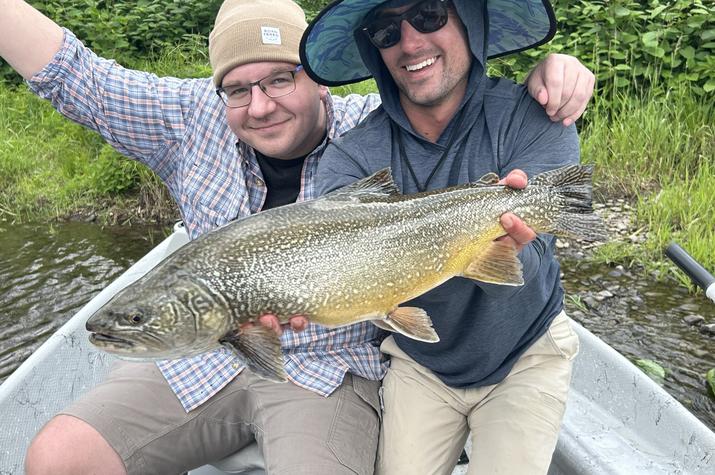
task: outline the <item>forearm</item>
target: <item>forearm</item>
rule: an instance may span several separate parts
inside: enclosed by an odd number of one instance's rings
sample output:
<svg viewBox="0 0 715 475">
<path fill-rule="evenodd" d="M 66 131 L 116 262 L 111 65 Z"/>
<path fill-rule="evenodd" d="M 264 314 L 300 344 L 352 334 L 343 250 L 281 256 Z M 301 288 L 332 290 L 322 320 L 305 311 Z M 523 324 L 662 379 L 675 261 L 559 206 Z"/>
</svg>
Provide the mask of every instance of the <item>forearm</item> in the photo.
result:
<svg viewBox="0 0 715 475">
<path fill-rule="evenodd" d="M 23 1 L 17 0 L 0 0 L 0 54 L 23 78 L 28 79 L 46 66 L 61 47 L 63 38 L 63 32 L 60 26 Z"/>
</svg>

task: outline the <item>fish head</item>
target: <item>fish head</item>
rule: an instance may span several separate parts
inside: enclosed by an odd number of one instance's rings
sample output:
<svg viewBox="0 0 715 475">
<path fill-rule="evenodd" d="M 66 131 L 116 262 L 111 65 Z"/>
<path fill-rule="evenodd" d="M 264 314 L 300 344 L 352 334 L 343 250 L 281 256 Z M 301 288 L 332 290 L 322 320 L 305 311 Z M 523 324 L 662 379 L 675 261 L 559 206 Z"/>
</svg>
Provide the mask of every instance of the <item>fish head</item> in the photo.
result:
<svg viewBox="0 0 715 475">
<path fill-rule="evenodd" d="M 198 280 L 174 275 L 172 279 L 157 281 L 138 281 L 123 290 L 90 317 L 85 327 L 91 333 L 90 342 L 103 350 L 127 359 L 168 359 L 192 356 L 220 346 L 218 340 L 230 330 L 231 319 L 228 307 L 222 300 Z"/>
</svg>

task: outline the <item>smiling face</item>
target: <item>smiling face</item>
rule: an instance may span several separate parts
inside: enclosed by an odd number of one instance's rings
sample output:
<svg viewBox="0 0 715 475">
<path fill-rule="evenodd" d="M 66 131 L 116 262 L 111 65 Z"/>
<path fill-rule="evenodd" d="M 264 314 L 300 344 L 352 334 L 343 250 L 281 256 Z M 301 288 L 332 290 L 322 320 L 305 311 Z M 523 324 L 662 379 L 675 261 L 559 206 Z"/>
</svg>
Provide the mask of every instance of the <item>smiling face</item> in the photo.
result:
<svg viewBox="0 0 715 475">
<path fill-rule="evenodd" d="M 412 108 L 448 107 L 456 109 L 465 93 L 470 69 L 473 57 L 469 49 L 468 40 L 465 28 L 454 10 L 450 7 L 448 20 L 445 26 L 431 33 L 421 33 L 406 21 L 401 22 L 401 39 L 395 46 L 379 50 L 382 58 L 400 91 L 401 103 L 408 117 Z M 387 9 L 380 14 L 381 17 L 406 11 L 411 5 L 399 8 Z"/>
<path fill-rule="evenodd" d="M 291 159 L 307 155 L 319 145 L 326 131 L 326 111 L 322 100 L 327 93 L 327 88 L 317 85 L 301 71 L 295 74 L 296 91 L 280 98 L 268 98 L 258 86 L 252 87 L 252 97 L 249 106 L 237 108 L 226 107 L 226 116 L 231 129 L 239 139 L 265 155 L 281 159 Z M 221 86 L 226 87 L 254 82 L 280 71 L 290 71 L 296 68 L 295 64 L 280 62 L 260 62 L 246 64 L 236 67 L 224 76 Z"/>
</svg>

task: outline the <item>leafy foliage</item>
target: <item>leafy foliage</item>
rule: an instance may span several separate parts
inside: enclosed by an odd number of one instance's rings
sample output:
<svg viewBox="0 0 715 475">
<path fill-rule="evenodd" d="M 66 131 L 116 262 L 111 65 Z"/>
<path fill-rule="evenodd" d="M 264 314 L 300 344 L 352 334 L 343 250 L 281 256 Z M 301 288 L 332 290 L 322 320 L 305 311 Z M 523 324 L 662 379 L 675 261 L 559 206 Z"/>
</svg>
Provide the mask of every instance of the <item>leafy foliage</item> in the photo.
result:
<svg viewBox="0 0 715 475">
<path fill-rule="evenodd" d="M 697 95 L 709 95 L 715 90 L 715 3 L 707 0 L 582 0 L 575 2 L 568 0 L 552 0 L 558 21 L 558 33 L 549 44 L 499 62 L 497 67 L 506 74 L 525 74 L 537 58 L 543 57 L 545 51 L 561 52 L 576 56 L 596 74 L 602 97 L 612 97 L 620 92 L 643 95 L 644 91 L 655 86 L 666 92 L 676 85 L 688 84 Z"/>
<path fill-rule="evenodd" d="M 577 57 L 596 73 L 602 97 L 611 97 L 619 92 L 640 93 L 655 85 L 666 91 L 676 84 L 689 84 L 697 95 L 709 95 L 715 92 L 715 2 L 708 0 L 553 0 L 559 27 L 555 39 L 543 47 L 493 62 L 492 70 L 510 77 L 523 77 L 533 65 L 547 51 L 568 53 Z M 116 59 L 125 64 L 133 64 L 136 57 L 145 57 L 166 48 L 199 38 L 204 47 L 222 0 L 48 0 L 29 0 L 33 5 L 63 26 L 68 27 L 100 55 Z M 331 0 L 298 0 L 310 21 Z M 0 78 L 17 84 L 21 79 L 6 65 L 0 62 Z"/>
<path fill-rule="evenodd" d="M 94 191 L 100 195 L 108 195 L 117 194 L 131 190 L 137 183 L 138 179 L 137 164 L 117 152 L 108 145 L 106 143 L 102 148 L 97 158 L 89 163 L 89 181 L 94 189 Z"/>
<path fill-rule="evenodd" d="M 333 2 L 332 0 L 294 0 L 302 7 L 306 14 L 306 18 L 309 23 L 325 6 Z"/>
<path fill-rule="evenodd" d="M 658 363 L 652 360 L 646 359 L 638 359 L 634 361 L 635 365 L 658 384 L 662 386 L 665 379 L 667 375 L 667 371 Z"/>
</svg>

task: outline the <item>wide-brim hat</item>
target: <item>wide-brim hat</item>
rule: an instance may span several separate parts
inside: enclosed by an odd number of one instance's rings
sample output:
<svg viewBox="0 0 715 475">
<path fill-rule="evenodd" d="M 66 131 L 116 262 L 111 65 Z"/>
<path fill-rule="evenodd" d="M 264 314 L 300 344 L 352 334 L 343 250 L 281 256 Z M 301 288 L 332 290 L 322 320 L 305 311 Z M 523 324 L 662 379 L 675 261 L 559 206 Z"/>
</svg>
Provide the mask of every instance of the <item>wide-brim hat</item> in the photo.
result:
<svg viewBox="0 0 715 475">
<path fill-rule="evenodd" d="M 360 29 L 367 14 L 376 7 L 389 0 L 336 0 L 321 11 L 310 23 L 301 40 L 300 49 L 301 62 L 307 74 L 318 83 L 330 86 L 336 86 L 354 83 L 370 78 L 371 74 L 361 58 L 355 36 L 363 33 Z M 488 58 L 495 58 L 539 46 L 551 40 L 556 32 L 556 22 L 552 6 L 548 0 L 486 0 L 489 24 Z"/>
</svg>

